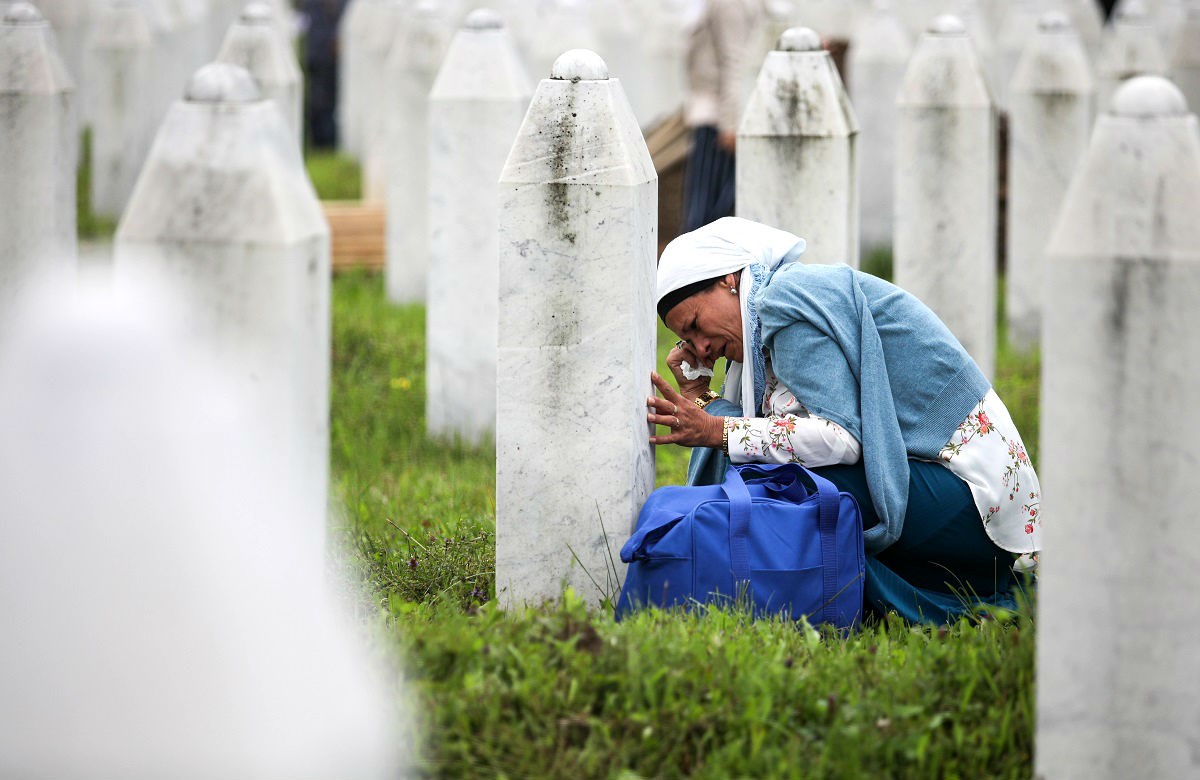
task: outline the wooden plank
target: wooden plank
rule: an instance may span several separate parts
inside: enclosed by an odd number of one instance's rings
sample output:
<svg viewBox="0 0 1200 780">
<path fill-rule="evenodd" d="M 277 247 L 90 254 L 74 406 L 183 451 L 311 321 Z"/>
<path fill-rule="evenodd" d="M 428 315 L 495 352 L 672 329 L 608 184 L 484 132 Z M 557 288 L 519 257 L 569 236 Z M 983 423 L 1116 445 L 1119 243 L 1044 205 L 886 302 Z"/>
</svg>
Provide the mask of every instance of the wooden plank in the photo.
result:
<svg viewBox="0 0 1200 780">
<path fill-rule="evenodd" d="M 355 268 L 365 268 L 371 270 L 382 270 L 385 264 L 386 252 L 386 209 L 381 203 L 352 201 L 328 201 L 321 204 L 330 227 L 334 273 Z"/>
</svg>

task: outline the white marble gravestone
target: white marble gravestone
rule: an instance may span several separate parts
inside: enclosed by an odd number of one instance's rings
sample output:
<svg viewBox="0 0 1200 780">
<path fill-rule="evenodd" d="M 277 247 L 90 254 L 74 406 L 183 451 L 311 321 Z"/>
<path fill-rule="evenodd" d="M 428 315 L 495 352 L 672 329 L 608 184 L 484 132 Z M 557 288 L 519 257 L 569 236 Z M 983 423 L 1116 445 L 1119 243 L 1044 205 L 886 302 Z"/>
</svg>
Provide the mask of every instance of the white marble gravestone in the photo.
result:
<svg viewBox="0 0 1200 780">
<path fill-rule="evenodd" d="M 1136 75 L 1165 75 L 1168 70 L 1168 64 L 1156 30 L 1144 4 L 1139 0 L 1132 0 L 1123 5 L 1114 16 L 1102 40 L 1101 51 L 1096 65 L 1099 110 L 1106 110 L 1113 94 L 1123 81 Z"/>
<path fill-rule="evenodd" d="M 1184 94 L 1189 104 L 1194 110 L 1200 108 L 1200 2 L 1194 2 L 1187 10 L 1186 16 L 1175 32 L 1169 51 L 1169 62 L 1170 76 Z"/>
<path fill-rule="evenodd" d="M 1074 171 L 1087 148 L 1095 110 L 1095 85 L 1084 47 L 1065 14 L 1051 11 L 1040 19 L 1038 32 L 1031 38 L 1018 65 L 1010 89 L 1008 171 L 1006 314 L 1008 342 L 1020 350 L 1029 350 L 1040 342 L 1045 248 Z"/>
<path fill-rule="evenodd" d="M 576 49 L 563 54 L 537 89 L 500 179 L 500 292 L 497 433 L 497 592 L 501 604 L 511 606 L 557 598 L 565 582 L 591 603 L 601 599 L 593 580 L 614 596 L 624 574 L 617 552 L 654 484 L 654 455 L 648 442 L 646 400 L 655 363 L 656 324 L 654 302 L 657 244 L 657 176 L 635 117 L 619 83 L 596 54 Z"/>
<path fill-rule="evenodd" d="M 194 337 L 208 346 L 236 373 L 271 436 L 274 449 L 302 497 L 295 529 L 315 556 L 323 553 L 327 500 L 330 351 L 330 237 L 326 223 L 287 122 L 274 102 L 264 99 L 248 71 L 219 62 L 200 69 L 189 83 L 186 97 L 171 108 L 157 136 L 116 236 L 115 271 L 121 279 L 143 274 L 183 289 L 191 304 L 183 315 Z"/>
<path fill-rule="evenodd" d="M 430 150 L 429 261 L 426 319 L 426 429 L 432 436 L 457 436 L 476 443 L 495 431 L 498 294 L 498 201 L 495 187 L 527 109 L 533 87 L 500 16 L 488 10 L 474 11 L 454 38 L 430 94 Z"/>
<path fill-rule="evenodd" d="M 56 47 L 52 29 L 32 4 L 18 1 L 7 8 L 0 24 L 0 239 L 0 303 L 13 299 L 35 273 L 70 267 L 76 255 L 76 200 L 77 120 L 74 85 Z"/>
<path fill-rule="evenodd" d="M 1200 640 L 1200 601 L 1196 597 L 1200 532 L 1193 508 L 1200 503 L 1200 441 L 1193 434 L 1200 426 L 1200 335 L 1194 316 L 1200 289 L 1200 127 L 1177 88 L 1161 77 L 1139 77 L 1126 82 L 1115 94 L 1110 111 L 1098 120 L 1086 157 L 1074 178 L 1049 245 L 1042 353 L 1041 474 L 1048 516 L 1038 587 L 1036 774 L 1045 778 L 1091 780 L 1197 777 L 1196 724 L 1200 722 L 1200 681 L 1195 652 Z"/>
<path fill-rule="evenodd" d="M 402 36 L 397 41 L 386 67 L 387 122 L 385 135 L 379 136 L 368 151 L 368 161 L 364 171 L 364 186 L 368 198 L 385 198 L 387 206 L 387 233 L 385 279 L 388 299 L 397 305 L 423 301 L 427 292 L 429 253 L 429 95 L 454 31 L 449 20 L 435 3 L 423 2 L 414 9 Z"/>
<path fill-rule="evenodd" d="M 350 0 L 339 25 L 339 78 L 337 114 L 339 147 L 349 155 L 361 161 L 363 146 L 362 116 L 364 97 L 368 89 L 366 58 L 365 50 L 368 33 L 373 24 L 373 16 L 381 4 L 381 0 Z"/>
<path fill-rule="evenodd" d="M 895 161 L 896 100 L 912 50 L 912 41 L 888 0 L 876 0 L 871 11 L 863 15 L 847 55 L 848 88 L 860 128 L 858 140 L 860 220 L 861 240 L 867 249 L 890 248 L 892 244 L 894 211 L 893 188 Z"/>
<path fill-rule="evenodd" d="M 370 191 L 371 181 L 378 181 L 381 186 L 384 176 L 384 163 L 377 157 L 371 158 L 385 133 L 394 105 L 386 67 L 394 46 L 403 37 L 410 9 L 408 0 L 377 0 L 376 6 L 369 15 L 370 24 L 365 28 L 358 78 L 360 96 L 358 100 L 360 158 L 363 169 L 363 199 L 382 201 L 387 196 L 384 190 Z"/>
<path fill-rule="evenodd" d="M 290 41 L 281 35 L 280 28 L 271 5 L 263 2 L 253 2 L 245 6 L 237 21 L 230 26 L 217 57 L 217 61 L 245 68 L 256 80 L 264 97 L 275 101 L 289 123 L 298 147 L 303 143 L 303 87 L 300 67 Z"/>
<path fill-rule="evenodd" d="M 804 236 L 809 244 L 804 262 L 859 265 L 859 217 L 857 153 L 858 123 L 831 55 L 821 47 L 820 35 L 806 27 L 786 30 L 775 49 L 766 56 L 755 87 L 751 93 L 738 130 L 736 178 L 736 215 Z"/>
<path fill-rule="evenodd" d="M 54 31 L 57 49 L 76 87 L 76 110 L 81 126 L 90 123 L 91 93 L 91 78 L 85 67 L 86 43 L 98 9 L 95 0 L 36 0 L 35 5 Z"/>
<path fill-rule="evenodd" d="M 1037 33 L 1039 19 L 1044 12 L 1045 4 L 1042 0 L 1012 0 L 998 28 L 997 37 L 997 77 L 990 82 L 997 105 L 1009 111 L 1008 91 L 1018 63 L 1028 43 Z"/>
<path fill-rule="evenodd" d="M 962 23 L 953 15 L 936 18 L 915 49 L 898 98 L 895 197 L 896 208 L 894 257 L 895 283 L 916 295 L 942 319 L 989 378 L 993 375 L 996 337 L 996 122 L 987 79 Z"/>
<path fill-rule="evenodd" d="M 87 66 L 93 101 L 91 143 L 91 208 L 94 213 L 111 218 L 119 218 L 127 203 L 150 146 L 158 117 L 146 96 L 153 94 L 154 31 L 138 0 L 110 0 L 97 16 L 88 47 Z"/>
<path fill-rule="evenodd" d="M 171 293 L 157 288 L 121 294 L 94 282 L 38 294 L 28 301 L 0 350 L 0 503 L 4 517 L 0 569 L 0 651 L 0 754 L 5 778 L 349 778 L 380 780 L 410 777 L 406 764 L 416 737 L 405 715 L 395 670 L 378 668 L 379 654 L 368 650 L 360 623 L 341 614 L 344 603 L 330 592 L 323 558 L 315 564 L 294 524 L 298 482 L 280 468 L 258 412 L 239 383 L 176 328 Z"/>
</svg>

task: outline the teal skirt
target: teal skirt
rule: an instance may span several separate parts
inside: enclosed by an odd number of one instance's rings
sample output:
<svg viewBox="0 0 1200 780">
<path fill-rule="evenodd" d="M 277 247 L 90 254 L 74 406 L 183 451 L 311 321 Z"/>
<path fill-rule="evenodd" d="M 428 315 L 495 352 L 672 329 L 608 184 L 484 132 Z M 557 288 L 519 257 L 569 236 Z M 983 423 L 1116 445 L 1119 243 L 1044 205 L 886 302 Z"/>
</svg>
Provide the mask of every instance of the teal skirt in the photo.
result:
<svg viewBox="0 0 1200 780">
<path fill-rule="evenodd" d="M 1016 556 L 996 546 L 986 534 L 968 485 L 941 463 L 910 459 L 910 483 L 908 504 L 901 536 L 896 543 L 876 555 L 867 554 L 864 610 L 878 614 L 895 613 L 913 623 L 947 624 L 962 616 L 985 612 L 990 608 L 1015 609 L 1019 583 L 1012 569 Z M 812 469 L 855 497 L 862 511 L 864 530 L 879 522 L 868 487 L 862 463 Z M 717 450 L 695 449 L 692 456 L 687 484 L 716 484 L 722 482 L 729 460 Z"/>
</svg>

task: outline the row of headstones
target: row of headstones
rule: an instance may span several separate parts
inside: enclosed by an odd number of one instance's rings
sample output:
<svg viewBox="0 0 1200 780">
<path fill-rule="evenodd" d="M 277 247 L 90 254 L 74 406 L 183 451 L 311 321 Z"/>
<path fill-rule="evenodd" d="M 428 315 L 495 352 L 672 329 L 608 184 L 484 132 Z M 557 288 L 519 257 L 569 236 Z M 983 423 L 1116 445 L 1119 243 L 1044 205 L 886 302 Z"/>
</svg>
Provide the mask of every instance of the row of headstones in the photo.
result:
<svg viewBox="0 0 1200 780">
<path fill-rule="evenodd" d="M 266 96 L 274 100 L 285 113 L 297 145 L 301 144 L 303 99 L 302 77 L 287 30 L 271 3 L 258 0 L 244 7 L 212 49 L 191 29 L 192 44 L 181 55 L 177 33 L 155 21 L 148 8 L 134 0 L 109 0 L 95 10 L 85 52 L 87 79 L 91 96 L 92 159 L 91 208 L 99 216 L 118 218 L 124 210 L 155 133 L 167 109 L 195 69 L 215 52 L 217 61 L 238 65 L 250 70 Z"/>
<path fill-rule="evenodd" d="M 1070 21 L 1083 42 L 1085 65 L 1095 63 L 1093 74 L 1100 110 L 1104 109 L 1119 81 L 1137 74 L 1169 75 L 1181 87 L 1192 105 L 1200 103 L 1200 4 L 1195 3 L 1186 11 L 1182 4 L 1159 7 L 1156 16 L 1150 16 L 1141 0 L 1128 0 L 1119 6 L 1108 29 L 1101 30 L 1097 6 L 1089 0 L 1081 2 L 1050 2 L 1051 10 L 1069 11 Z M 862 130 L 862 170 L 864 182 L 890 179 L 894 156 L 894 102 L 913 51 L 912 40 L 898 16 L 885 6 L 862 19 L 848 54 L 848 87 L 858 111 Z M 1048 4 L 1032 0 L 1018 0 L 1007 9 L 995 49 L 989 44 L 986 25 L 967 25 L 976 51 L 987 73 L 993 99 L 1001 110 L 1011 109 L 1012 89 L 1029 89 L 1028 71 L 1014 84 L 1021 58 L 1037 35 L 1037 22 Z M 862 240 L 867 247 L 890 246 L 893 234 L 893 202 L 890 188 L 863 189 Z"/>
<path fill-rule="evenodd" d="M 322 557 L 328 485 L 328 412 L 330 328 L 330 234 L 320 205 L 305 170 L 296 133 L 274 100 L 266 99 L 257 80 L 244 67 L 216 62 L 199 70 L 188 82 L 183 99 L 174 102 L 158 130 L 117 230 L 112 274 L 117 283 L 146 282 L 182 290 L 182 316 L 191 335 L 234 369 L 286 470 L 293 477 L 305 516 L 298 531 L 317 566 Z M 71 275 L 76 271 L 75 198 L 76 94 L 59 55 L 52 30 L 31 3 L 17 2 L 9 7 L 0 26 L 0 112 L 6 119 L 0 139 L 0 317 L 8 317 L 41 276 L 52 273 Z M 247 25 L 235 25 L 226 41 L 235 45 L 258 24 L 257 12 Z"/>
</svg>

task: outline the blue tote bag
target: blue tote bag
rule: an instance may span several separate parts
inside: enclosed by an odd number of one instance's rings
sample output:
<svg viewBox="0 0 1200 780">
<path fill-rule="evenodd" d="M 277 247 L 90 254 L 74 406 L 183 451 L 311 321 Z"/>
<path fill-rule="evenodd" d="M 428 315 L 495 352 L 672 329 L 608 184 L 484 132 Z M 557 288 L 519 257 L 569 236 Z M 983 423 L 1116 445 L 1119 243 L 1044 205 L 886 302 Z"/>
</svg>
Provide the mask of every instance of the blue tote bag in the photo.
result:
<svg viewBox="0 0 1200 780">
<path fill-rule="evenodd" d="M 863 607 L 864 557 L 861 513 L 854 497 L 798 464 L 771 466 L 750 464 L 729 467 L 722 485 L 664 487 L 653 492 L 640 512 L 636 530 L 621 551 L 621 559 L 630 565 L 616 608 L 618 619 L 640 606 L 686 607 L 699 603 L 748 599 L 756 616 L 782 615 L 847 628 L 858 624 Z"/>
</svg>

